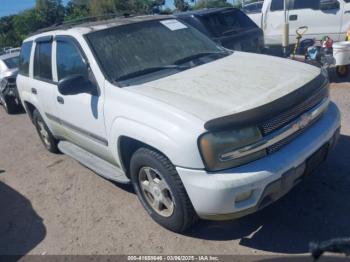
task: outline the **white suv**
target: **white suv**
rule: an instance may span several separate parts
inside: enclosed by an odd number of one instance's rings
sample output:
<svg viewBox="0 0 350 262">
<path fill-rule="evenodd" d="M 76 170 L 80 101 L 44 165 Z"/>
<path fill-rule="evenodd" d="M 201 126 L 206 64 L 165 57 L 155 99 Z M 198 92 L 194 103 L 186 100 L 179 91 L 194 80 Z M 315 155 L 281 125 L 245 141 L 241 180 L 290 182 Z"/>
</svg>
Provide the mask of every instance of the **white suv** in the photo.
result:
<svg viewBox="0 0 350 262">
<path fill-rule="evenodd" d="M 102 176 L 121 183 L 131 183 L 144 207 L 152 218 L 166 228 L 179 232 L 186 230 L 199 218 L 220 220 L 236 218 L 259 210 L 281 197 L 324 160 L 329 149 L 335 144 L 340 128 L 340 116 L 337 106 L 329 100 L 329 84 L 326 75 L 319 68 L 285 59 L 247 53 L 229 51 L 220 47 L 195 29 L 171 16 L 151 16 L 147 17 L 121 18 L 72 26 L 64 26 L 32 36 L 25 40 L 22 47 L 17 83 L 22 103 L 34 124 L 45 147 L 52 152 L 60 151 L 72 157 Z"/>
</svg>

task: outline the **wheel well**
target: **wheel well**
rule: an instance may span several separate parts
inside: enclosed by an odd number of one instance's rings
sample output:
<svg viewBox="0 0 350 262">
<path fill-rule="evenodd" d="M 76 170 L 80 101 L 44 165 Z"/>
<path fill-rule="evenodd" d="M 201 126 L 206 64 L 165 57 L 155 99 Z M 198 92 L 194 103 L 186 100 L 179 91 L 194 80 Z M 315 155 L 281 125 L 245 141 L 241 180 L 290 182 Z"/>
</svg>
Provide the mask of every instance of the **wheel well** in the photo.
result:
<svg viewBox="0 0 350 262">
<path fill-rule="evenodd" d="M 144 147 L 158 152 L 166 157 L 163 153 L 151 146 L 135 139 L 125 136 L 121 136 L 118 141 L 118 153 L 120 157 L 122 167 L 124 170 L 126 175 L 130 178 L 130 161 L 132 156 L 139 148 Z"/>
<path fill-rule="evenodd" d="M 36 108 L 35 106 L 30 103 L 26 101 L 24 101 L 25 108 L 27 113 L 32 121 L 33 121 L 33 113 Z"/>
</svg>

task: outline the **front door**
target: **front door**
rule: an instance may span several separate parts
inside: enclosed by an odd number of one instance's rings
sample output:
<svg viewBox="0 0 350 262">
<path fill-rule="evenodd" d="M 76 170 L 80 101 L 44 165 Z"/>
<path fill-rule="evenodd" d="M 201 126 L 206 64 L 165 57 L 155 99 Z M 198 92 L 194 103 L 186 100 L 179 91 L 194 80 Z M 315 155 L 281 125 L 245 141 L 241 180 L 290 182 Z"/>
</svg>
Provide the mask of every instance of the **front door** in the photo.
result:
<svg viewBox="0 0 350 262">
<path fill-rule="evenodd" d="M 103 158 L 109 161 L 108 144 L 106 137 L 103 109 L 104 105 L 103 87 L 98 87 L 86 57 L 79 45 L 77 41 L 70 37 L 64 36 L 55 38 L 55 54 L 57 78 L 58 83 L 70 77 L 78 75 L 90 80 L 95 84 L 99 94 L 94 94 L 86 92 L 77 93 L 72 95 L 64 95 L 59 92 L 58 87 L 56 89 L 56 100 L 57 116 L 55 116 L 62 126 L 62 137 Z M 80 90 L 79 86 L 75 87 Z"/>
</svg>

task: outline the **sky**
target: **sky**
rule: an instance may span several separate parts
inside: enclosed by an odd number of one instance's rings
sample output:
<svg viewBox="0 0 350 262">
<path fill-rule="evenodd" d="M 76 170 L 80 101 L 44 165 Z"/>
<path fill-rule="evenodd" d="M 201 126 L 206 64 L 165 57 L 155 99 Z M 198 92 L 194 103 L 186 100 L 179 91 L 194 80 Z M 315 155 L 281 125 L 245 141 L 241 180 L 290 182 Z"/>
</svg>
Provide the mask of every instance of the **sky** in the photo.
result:
<svg viewBox="0 0 350 262">
<path fill-rule="evenodd" d="M 35 6 L 35 0 L 0 0 L 0 17 L 15 14 L 26 9 L 31 8 Z M 166 0 L 166 6 L 172 8 L 173 6 L 173 1 L 175 0 Z M 63 3 L 65 4 L 70 0 L 63 0 Z M 236 0 L 229 0 L 227 1 L 231 3 Z"/>
</svg>

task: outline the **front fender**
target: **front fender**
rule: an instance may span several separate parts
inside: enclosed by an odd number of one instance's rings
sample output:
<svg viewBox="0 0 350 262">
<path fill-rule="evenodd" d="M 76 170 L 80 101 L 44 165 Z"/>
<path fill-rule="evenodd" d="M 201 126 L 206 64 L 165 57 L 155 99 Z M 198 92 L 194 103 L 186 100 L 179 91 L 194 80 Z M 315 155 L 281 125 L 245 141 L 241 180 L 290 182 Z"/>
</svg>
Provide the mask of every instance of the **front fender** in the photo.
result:
<svg viewBox="0 0 350 262">
<path fill-rule="evenodd" d="M 150 146 L 156 149 L 165 155 L 176 166 L 192 168 L 204 168 L 197 145 L 197 141 L 192 139 L 192 137 L 183 132 L 177 131 L 178 137 L 174 138 L 171 131 L 167 132 L 167 134 L 156 128 L 148 126 L 143 123 L 131 119 L 120 117 L 113 122 L 110 132 L 109 146 L 110 144 L 111 146 L 112 153 L 117 163 L 121 166 L 121 158 L 118 151 L 118 142 L 120 137 L 125 136 L 137 140 Z"/>
</svg>

